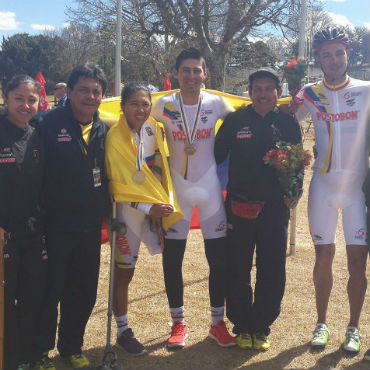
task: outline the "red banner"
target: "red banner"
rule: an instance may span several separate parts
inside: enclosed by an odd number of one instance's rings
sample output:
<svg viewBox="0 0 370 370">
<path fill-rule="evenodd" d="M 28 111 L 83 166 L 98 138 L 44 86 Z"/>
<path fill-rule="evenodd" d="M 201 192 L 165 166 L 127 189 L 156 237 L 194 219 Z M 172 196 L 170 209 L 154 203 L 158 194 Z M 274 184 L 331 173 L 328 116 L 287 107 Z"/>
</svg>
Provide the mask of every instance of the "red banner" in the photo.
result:
<svg viewBox="0 0 370 370">
<path fill-rule="evenodd" d="M 40 86 L 40 98 L 38 110 L 39 111 L 47 109 L 49 104 L 47 100 L 45 88 L 44 86 L 45 86 L 46 81 L 43 76 L 41 72 L 40 72 L 36 74 L 35 81 L 39 82 Z"/>
</svg>

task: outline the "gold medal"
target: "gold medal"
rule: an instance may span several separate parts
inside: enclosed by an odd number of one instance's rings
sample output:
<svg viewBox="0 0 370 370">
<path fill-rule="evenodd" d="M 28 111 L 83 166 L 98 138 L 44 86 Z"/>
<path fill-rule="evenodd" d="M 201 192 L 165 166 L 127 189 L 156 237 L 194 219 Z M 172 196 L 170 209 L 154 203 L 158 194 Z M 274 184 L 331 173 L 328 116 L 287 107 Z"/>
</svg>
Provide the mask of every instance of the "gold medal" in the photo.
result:
<svg viewBox="0 0 370 370">
<path fill-rule="evenodd" d="M 134 173 L 132 179 L 133 177 L 133 181 L 139 184 L 143 183 L 145 181 L 145 177 L 146 177 L 144 172 L 140 170 L 139 170 Z"/>
<path fill-rule="evenodd" d="M 187 155 L 191 156 L 195 154 L 196 153 L 196 149 L 194 145 L 189 144 L 185 146 L 184 150 Z"/>
</svg>

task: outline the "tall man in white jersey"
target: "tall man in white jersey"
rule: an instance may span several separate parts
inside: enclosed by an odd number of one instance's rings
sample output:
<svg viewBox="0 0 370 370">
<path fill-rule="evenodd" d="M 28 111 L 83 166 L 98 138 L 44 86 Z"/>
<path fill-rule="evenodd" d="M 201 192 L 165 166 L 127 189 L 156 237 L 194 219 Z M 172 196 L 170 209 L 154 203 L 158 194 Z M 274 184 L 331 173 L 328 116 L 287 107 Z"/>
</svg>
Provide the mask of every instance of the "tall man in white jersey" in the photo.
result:
<svg viewBox="0 0 370 370">
<path fill-rule="evenodd" d="M 188 335 L 184 317 L 182 265 L 193 209 L 198 208 L 200 224 L 203 233 L 206 255 L 210 270 L 209 279 L 209 290 L 211 309 L 211 326 L 209 334 L 221 347 L 235 346 L 235 339 L 229 334 L 224 321 L 224 302 L 226 291 L 226 279 L 227 275 L 225 257 L 226 218 L 220 184 L 217 176 L 214 155 L 215 126 L 218 119 L 223 118 L 232 110 L 221 97 L 201 90 L 201 86 L 207 75 L 204 58 L 198 50 L 191 48 L 182 51 L 177 58 L 173 76 L 179 81 L 180 91 L 164 96 L 155 103 L 152 110 L 152 117 L 164 124 L 170 155 L 170 169 L 177 196 L 184 218 L 172 226 L 168 231 L 165 239 L 163 255 L 163 265 L 165 284 L 173 323 L 171 335 L 167 342 L 169 347 L 182 348 Z"/>
<path fill-rule="evenodd" d="M 313 274 L 316 298 L 317 318 L 317 325 L 313 333 L 312 346 L 326 346 L 330 334 L 326 321 L 326 317 L 329 299 L 333 283 L 332 265 L 335 252 L 335 236 L 339 208 L 342 212 L 343 227 L 346 244 L 349 277 L 347 288 L 350 310 L 350 316 L 343 346 L 345 350 L 357 353 L 361 347 L 361 336 L 359 330 L 359 320 L 367 284 L 366 273 L 367 250 L 366 246 L 367 228 L 364 195 L 361 188 L 368 169 L 368 158 L 366 152 L 366 134 L 368 123 L 370 96 L 370 83 L 349 77 L 346 72 L 349 53 L 349 42 L 344 32 L 340 28 L 330 27 L 317 32 L 314 37 L 313 48 L 316 62 L 320 65 L 325 78 L 317 83 L 306 85 L 297 96 L 303 101 L 297 112 L 298 120 L 309 111 L 314 122 L 315 134 L 315 145 L 317 156 L 313 168 L 314 172 L 309 190 L 308 213 L 311 235 L 315 246 L 316 258 Z"/>
</svg>

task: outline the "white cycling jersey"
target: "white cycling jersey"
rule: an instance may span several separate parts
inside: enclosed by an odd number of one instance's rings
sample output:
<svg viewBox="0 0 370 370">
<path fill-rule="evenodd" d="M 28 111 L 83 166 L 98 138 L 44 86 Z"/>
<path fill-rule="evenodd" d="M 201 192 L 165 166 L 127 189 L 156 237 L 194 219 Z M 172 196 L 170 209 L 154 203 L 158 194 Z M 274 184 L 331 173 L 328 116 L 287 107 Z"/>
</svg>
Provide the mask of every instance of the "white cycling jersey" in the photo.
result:
<svg viewBox="0 0 370 370">
<path fill-rule="evenodd" d="M 168 230 L 166 238 L 175 239 L 186 239 L 189 230 L 193 207 L 198 209 L 201 228 L 205 239 L 211 239 L 226 236 L 226 219 L 221 188 L 217 175 L 214 151 L 215 130 L 217 121 L 223 118 L 234 109 L 222 97 L 202 90 L 201 95 L 201 103 L 193 145 L 197 151 L 192 155 L 185 154 L 186 138 L 186 130 L 183 124 L 180 103 L 180 93 L 173 93 L 160 98 L 153 106 L 151 115 L 158 121 L 164 124 L 170 155 L 170 166 L 172 178 L 180 206 L 185 217 L 176 223 Z M 184 105 L 184 113 L 189 126 L 192 133 L 198 111 L 198 104 L 194 105 Z"/>
<path fill-rule="evenodd" d="M 311 235 L 315 245 L 334 243 L 339 209 L 342 210 L 343 229 L 347 245 L 364 245 L 366 241 L 366 211 L 364 195 L 361 189 L 368 169 L 368 135 L 370 104 L 370 82 L 353 79 L 347 76 L 346 80 L 339 86 L 330 86 L 324 80 L 313 84 L 306 85 L 300 92 L 297 97 L 303 100 L 303 105 L 298 109 L 297 117 L 300 121 L 309 111 L 314 122 L 315 138 L 315 145 L 317 156 L 313 167 L 314 173 L 310 186 L 308 204 L 308 213 Z"/>
<path fill-rule="evenodd" d="M 300 121 L 310 111 L 314 123 L 315 137 L 315 145 L 317 156 L 313 168 L 315 172 L 323 173 L 334 172 L 345 174 L 359 176 L 363 179 L 368 168 L 367 143 L 367 136 L 370 102 L 370 82 L 347 77 L 346 81 L 340 86 L 332 87 L 323 80 L 313 84 L 306 85 L 300 92 L 297 97 L 303 99 L 303 104 L 297 112 L 297 117 Z"/>
<path fill-rule="evenodd" d="M 196 154 L 189 156 L 185 154 L 184 149 L 186 142 L 186 134 L 182 122 L 180 105 L 179 104 L 179 93 L 174 93 L 167 95 L 156 101 L 153 106 L 151 114 L 154 119 L 164 124 L 168 146 L 170 153 L 170 168 L 184 179 L 193 182 L 198 181 L 211 166 L 215 165 L 214 151 L 215 129 L 216 124 L 219 119 L 223 119 L 227 114 L 233 110 L 231 106 L 220 96 L 207 92 L 201 91 L 202 101 L 194 143 L 196 150 Z M 185 105 L 185 110 L 187 114 L 189 126 L 193 125 L 198 105 L 189 106 Z"/>
</svg>

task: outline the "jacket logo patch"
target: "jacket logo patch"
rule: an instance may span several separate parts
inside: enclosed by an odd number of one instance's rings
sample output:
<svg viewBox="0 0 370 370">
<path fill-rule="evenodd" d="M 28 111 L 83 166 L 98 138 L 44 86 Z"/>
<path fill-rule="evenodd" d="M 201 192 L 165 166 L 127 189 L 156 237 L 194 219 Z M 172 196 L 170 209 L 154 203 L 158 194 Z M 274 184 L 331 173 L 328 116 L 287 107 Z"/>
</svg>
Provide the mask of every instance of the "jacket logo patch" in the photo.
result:
<svg viewBox="0 0 370 370">
<path fill-rule="evenodd" d="M 241 128 L 237 133 L 236 138 L 239 139 L 248 139 L 252 138 L 253 135 L 251 130 L 249 126 L 248 126 Z"/>
<path fill-rule="evenodd" d="M 6 148 L 2 148 L 4 149 L 0 150 L 0 163 L 15 163 L 16 161 L 16 159 L 11 150 L 12 149 L 8 147 Z"/>
<path fill-rule="evenodd" d="M 70 135 L 65 128 L 62 128 L 57 138 L 57 142 L 70 142 L 72 139 Z"/>
</svg>

